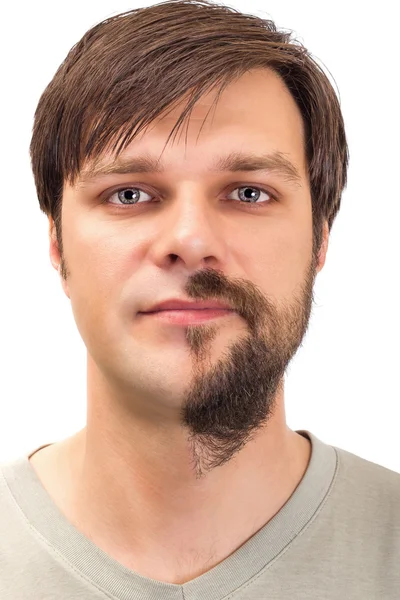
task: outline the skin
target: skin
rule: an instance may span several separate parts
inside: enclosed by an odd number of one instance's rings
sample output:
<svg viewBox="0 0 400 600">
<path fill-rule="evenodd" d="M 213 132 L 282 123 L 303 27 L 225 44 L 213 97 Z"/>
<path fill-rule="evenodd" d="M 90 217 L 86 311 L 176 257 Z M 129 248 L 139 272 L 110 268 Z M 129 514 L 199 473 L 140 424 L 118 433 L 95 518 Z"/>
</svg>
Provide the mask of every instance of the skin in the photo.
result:
<svg viewBox="0 0 400 600">
<path fill-rule="evenodd" d="M 62 217 L 64 255 L 60 257 L 53 220 L 49 217 L 50 259 L 60 274 L 64 291 L 69 298 L 79 332 L 87 347 L 87 425 L 81 431 L 34 454 L 30 460 L 54 502 L 74 525 L 111 556 L 142 575 L 170 583 L 184 583 L 204 573 L 227 557 L 259 530 L 283 507 L 303 477 L 310 458 L 310 442 L 286 426 L 284 403 L 284 371 L 304 338 L 310 316 L 314 278 L 324 266 L 328 244 L 328 226 L 325 222 L 323 240 L 318 256 L 313 257 L 311 200 L 304 151 L 304 136 L 301 114 L 282 80 L 270 70 L 252 70 L 226 88 L 211 116 L 202 124 L 216 92 L 204 95 L 192 111 L 186 141 L 184 135 L 164 150 L 165 174 L 113 175 L 89 184 L 64 185 Z M 196 326 L 173 325 L 138 314 L 156 302 L 175 297 L 228 300 L 241 311 Z M 295 186 L 279 175 L 262 172 L 209 173 L 206 166 L 234 149 L 262 153 L 281 150 L 301 173 L 301 185 Z M 167 137 L 181 111 L 182 105 L 158 119 L 123 151 L 125 157 L 147 152 L 160 156 Z M 279 192 L 279 200 L 254 210 L 238 198 L 238 187 L 257 186 Z M 100 203 L 107 196 L 118 203 L 114 188 L 120 184 L 143 189 L 140 203 L 118 212 L 113 206 Z M 270 199 L 264 191 L 259 201 Z M 151 196 L 163 201 L 150 203 Z"/>
</svg>

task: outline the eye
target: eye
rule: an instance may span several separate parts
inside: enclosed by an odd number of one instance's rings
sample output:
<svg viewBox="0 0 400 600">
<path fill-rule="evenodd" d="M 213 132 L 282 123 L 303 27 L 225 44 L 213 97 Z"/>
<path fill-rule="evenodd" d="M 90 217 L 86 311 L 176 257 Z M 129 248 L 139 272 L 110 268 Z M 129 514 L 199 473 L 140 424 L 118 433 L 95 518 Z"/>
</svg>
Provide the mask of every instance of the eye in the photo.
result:
<svg viewBox="0 0 400 600">
<path fill-rule="evenodd" d="M 233 198 L 238 199 L 245 203 L 261 205 L 269 204 L 271 202 L 277 199 L 276 195 L 273 194 L 267 190 L 253 186 L 247 185 L 245 186 L 237 187 L 230 193 L 236 192 L 236 190 L 239 190 L 238 194 L 239 198 Z M 269 200 L 260 200 L 261 193 L 269 196 Z"/>
<path fill-rule="evenodd" d="M 140 198 L 140 194 L 146 194 L 151 198 L 149 194 L 140 188 L 132 187 L 125 188 L 121 188 L 117 190 L 110 196 L 106 198 L 106 202 L 111 204 L 115 204 L 114 202 L 110 202 L 112 198 L 116 197 L 121 204 L 117 203 L 116 204 L 117 206 L 126 205 L 130 205 L 139 203 Z"/>
<path fill-rule="evenodd" d="M 251 205 L 250 208 L 260 208 L 277 200 L 277 195 L 265 189 L 249 185 L 235 187 L 231 194 L 232 194 L 238 190 L 238 197 L 234 198 L 230 198 L 227 195 L 228 200 L 237 200 L 241 203 Z M 146 199 L 141 197 L 142 193 L 146 195 L 150 198 L 149 203 L 153 197 L 141 188 L 137 187 L 124 187 L 116 190 L 110 195 L 105 198 L 104 203 L 113 205 L 123 209 L 132 205 L 142 203 L 146 203 Z M 270 199 L 263 199 L 262 194 L 266 195 Z M 116 202 L 111 201 L 115 196 Z"/>
</svg>

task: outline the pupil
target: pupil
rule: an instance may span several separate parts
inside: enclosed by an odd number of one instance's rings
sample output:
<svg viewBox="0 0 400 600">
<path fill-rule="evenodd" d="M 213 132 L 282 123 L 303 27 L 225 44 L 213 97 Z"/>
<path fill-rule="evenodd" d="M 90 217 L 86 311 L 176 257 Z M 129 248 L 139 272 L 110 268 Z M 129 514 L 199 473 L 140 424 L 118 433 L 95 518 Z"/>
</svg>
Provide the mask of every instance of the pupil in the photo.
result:
<svg viewBox="0 0 400 600">
<path fill-rule="evenodd" d="M 248 200 L 253 200 L 258 199 L 254 197 L 259 193 L 253 188 L 247 188 L 244 188 L 244 194 L 245 200 L 250 201 Z"/>
<path fill-rule="evenodd" d="M 130 203 L 136 202 L 137 198 L 137 190 L 133 189 L 129 189 L 121 190 L 118 194 L 119 198 L 121 202 Z"/>
</svg>

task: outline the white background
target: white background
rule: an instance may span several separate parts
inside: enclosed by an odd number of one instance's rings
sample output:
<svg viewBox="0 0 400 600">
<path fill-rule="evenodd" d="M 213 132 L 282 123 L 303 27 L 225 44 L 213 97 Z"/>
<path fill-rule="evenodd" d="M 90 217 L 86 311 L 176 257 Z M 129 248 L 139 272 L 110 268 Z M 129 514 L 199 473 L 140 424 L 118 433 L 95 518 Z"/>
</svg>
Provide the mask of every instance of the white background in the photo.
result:
<svg viewBox="0 0 400 600">
<path fill-rule="evenodd" d="M 400 336 L 399 260 L 400 256 L 399 225 L 400 218 L 399 169 L 399 52 L 396 2 L 388 0 L 369 6 L 369 2 L 296 0 L 234 0 L 230 6 L 274 20 L 279 28 L 291 29 L 332 74 L 340 94 L 350 150 L 349 181 L 331 235 L 326 266 L 318 276 L 315 289 L 316 304 L 306 339 L 290 366 L 286 380 L 286 405 L 288 425 L 293 429 L 309 429 L 322 440 L 400 472 L 400 440 L 398 430 L 400 397 L 398 340 Z M 73 44 L 92 26 L 110 15 L 153 3 L 103 0 L 60 3 L 37 0 L 33 3 L 9 2 L 2 8 L 1 67 L 1 207 L 0 230 L 1 304 L 0 461 L 7 460 L 45 444 L 64 438 L 84 426 L 86 417 L 86 350 L 76 328 L 68 298 L 64 294 L 48 254 L 48 221 L 39 209 L 28 154 L 33 116 L 39 97 Z"/>
</svg>

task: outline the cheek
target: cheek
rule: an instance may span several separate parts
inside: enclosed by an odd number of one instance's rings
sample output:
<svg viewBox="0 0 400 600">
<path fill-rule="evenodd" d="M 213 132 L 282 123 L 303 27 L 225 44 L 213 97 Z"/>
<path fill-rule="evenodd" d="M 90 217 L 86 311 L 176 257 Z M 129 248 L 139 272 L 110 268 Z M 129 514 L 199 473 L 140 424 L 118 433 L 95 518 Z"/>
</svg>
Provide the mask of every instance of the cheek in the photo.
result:
<svg viewBox="0 0 400 600">
<path fill-rule="evenodd" d="M 73 227 L 69 227 L 70 235 L 65 238 L 64 247 L 67 265 L 70 272 L 69 289 L 74 312 L 83 311 L 87 312 L 90 305 L 90 317 L 98 319 L 106 316 L 107 311 L 111 310 L 120 296 L 122 287 L 128 272 L 128 263 L 131 268 L 131 274 L 134 269 L 132 262 L 135 252 L 134 244 L 129 244 L 125 235 L 119 235 L 117 230 L 110 231 L 110 227 L 98 222 L 90 224 L 81 219 L 78 227 L 76 221 Z"/>
<path fill-rule="evenodd" d="M 70 269 L 75 271 L 83 286 L 86 278 L 89 281 L 97 281 L 105 286 L 116 280 L 125 273 L 129 264 L 132 270 L 139 251 L 141 243 L 132 226 L 128 227 L 122 223 L 113 223 L 106 219 L 98 219 L 90 217 L 78 219 L 69 227 L 70 235 L 66 240 L 65 249 L 67 258 L 71 264 Z"/>
<path fill-rule="evenodd" d="M 252 236 L 252 243 L 248 246 L 246 251 L 238 251 L 237 259 L 248 279 L 257 284 L 264 293 L 270 296 L 272 300 L 292 299 L 300 282 L 302 282 L 312 257 L 312 237 L 311 224 L 300 223 L 290 220 L 283 220 L 266 229 L 262 236 L 258 236 L 258 243 L 255 242 L 256 238 Z"/>
<path fill-rule="evenodd" d="M 121 335 L 121 307 L 126 290 L 127 282 L 131 280 L 135 270 L 135 248 L 133 243 L 129 244 L 126 236 L 113 233 L 100 226 L 95 228 L 79 226 L 72 229 L 73 233 L 65 242 L 65 255 L 71 275 L 68 281 L 71 306 L 75 321 L 80 334 L 91 354 L 99 359 L 104 360 L 98 353 L 107 352 L 117 345 Z"/>
</svg>

